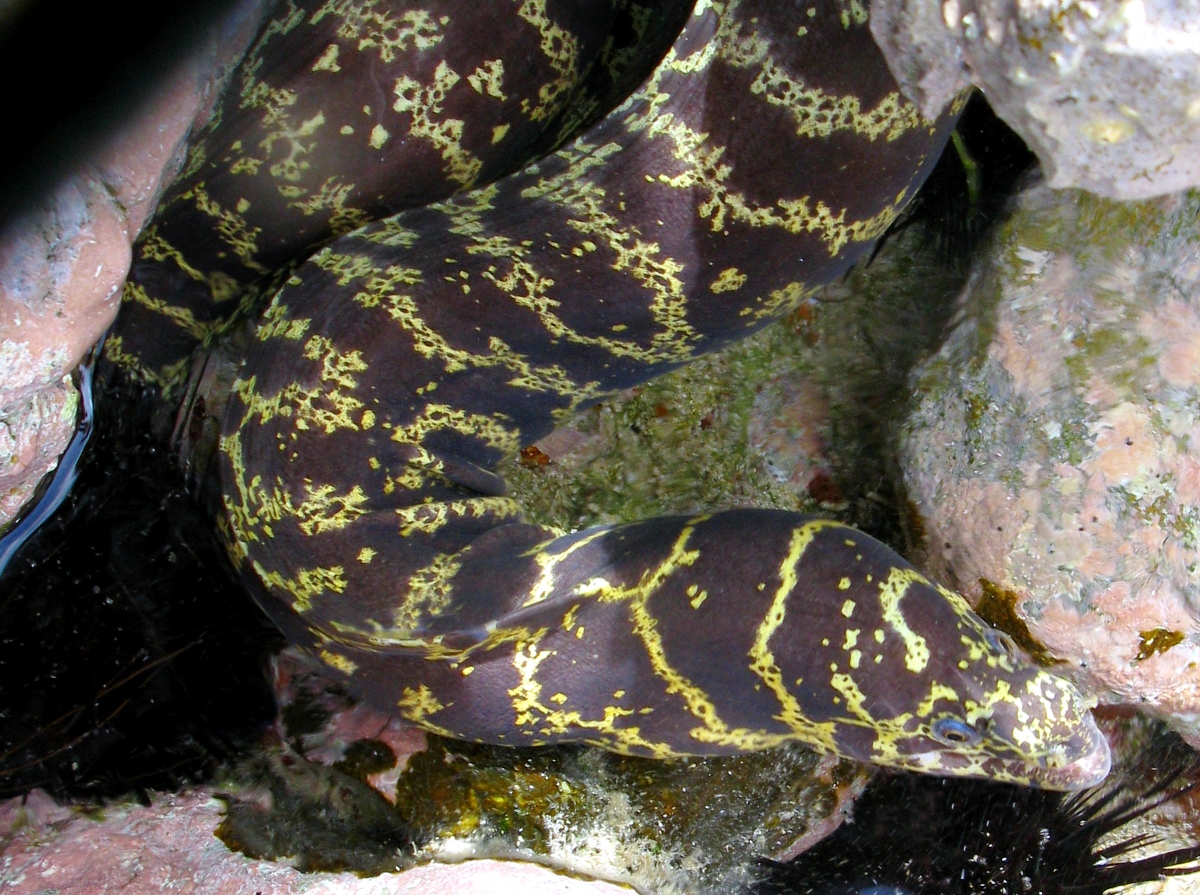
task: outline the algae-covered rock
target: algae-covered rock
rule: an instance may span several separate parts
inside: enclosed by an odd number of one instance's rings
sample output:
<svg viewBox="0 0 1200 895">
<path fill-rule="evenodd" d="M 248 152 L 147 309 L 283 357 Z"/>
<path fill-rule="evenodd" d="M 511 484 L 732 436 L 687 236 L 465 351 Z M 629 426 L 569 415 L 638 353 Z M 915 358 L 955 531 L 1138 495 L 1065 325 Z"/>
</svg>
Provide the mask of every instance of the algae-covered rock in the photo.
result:
<svg viewBox="0 0 1200 895">
<path fill-rule="evenodd" d="M 808 485 L 818 473 L 828 475 L 823 435 L 828 426 L 828 411 L 810 377 L 815 369 L 811 350 L 795 327 L 786 325 L 769 327 L 755 336 L 579 414 L 504 469 L 504 476 L 516 496 L 536 520 L 568 531 L 596 524 L 631 521 L 663 514 L 755 506 L 811 512 L 821 511 L 824 494 L 814 495 Z"/>
<path fill-rule="evenodd" d="M 0 407 L 0 525 L 15 517 L 21 507 L 32 494 L 42 477 L 55 468 L 71 436 L 80 404 L 79 394 L 69 374 L 28 396 Z M 9 371 L 7 343 L 0 346 L 0 368 Z"/>
<path fill-rule="evenodd" d="M 629 884 L 640 892 L 670 895 L 729 888 L 749 871 L 756 856 L 786 857 L 840 825 L 847 801 L 860 793 L 867 775 L 851 762 L 821 757 L 800 745 L 737 756 L 667 762 L 622 757 L 596 749 L 563 747 L 523 750 L 471 745 L 431 737 L 430 749 L 411 758 L 398 786 L 397 810 L 425 839 L 416 852 L 418 860 L 458 860 L 465 856 L 498 856 L 540 860 L 577 874 Z"/>
<path fill-rule="evenodd" d="M 1109 202 L 1078 193 L 1037 188 L 1023 195 L 1015 215 L 998 236 L 990 260 L 975 272 L 965 298 L 963 319 L 941 352 L 923 366 L 915 384 L 920 400 L 905 426 L 902 449 L 906 484 L 927 532 L 929 567 L 1015 624 L 1026 623 L 1030 637 L 1107 702 L 1135 704 L 1167 717 L 1195 738 L 1200 709 L 1200 257 L 1197 252 L 1200 195 L 1188 194 L 1133 205 Z"/>
<path fill-rule="evenodd" d="M 216 834 L 231 848 L 253 859 L 282 860 L 304 871 L 348 871 L 370 875 L 486 857 L 541 863 L 580 878 L 611 880 L 654 895 L 688 895 L 744 880 L 760 857 L 786 858 L 828 834 L 844 820 L 847 803 L 860 793 L 868 777 L 865 767 L 797 745 L 746 755 L 670 761 L 628 758 L 581 745 L 522 749 L 462 743 L 424 734 L 409 740 L 376 726 L 391 721 L 376 712 L 374 725 L 331 686 L 295 667 L 289 674 L 294 702 L 283 711 L 280 738 L 239 765 L 226 780 L 220 796 L 227 808 Z M 347 742 L 352 730 L 367 738 Z"/>
</svg>

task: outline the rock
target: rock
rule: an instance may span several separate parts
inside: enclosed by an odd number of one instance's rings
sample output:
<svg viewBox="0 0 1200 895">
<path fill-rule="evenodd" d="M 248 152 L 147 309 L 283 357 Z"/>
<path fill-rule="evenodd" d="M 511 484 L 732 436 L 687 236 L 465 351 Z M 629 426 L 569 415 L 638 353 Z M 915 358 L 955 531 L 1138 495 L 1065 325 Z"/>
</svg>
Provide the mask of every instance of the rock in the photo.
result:
<svg viewBox="0 0 1200 895">
<path fill-rule="evenodd" d="M 156 895 L 163 891 L 179 890 L 201 895 L 254 892 L 263 895 L 395 895 L 402 893 L 473 895 L 552 895 L 617 895 L 630 891 L 623 887 L 567 877 L 537 865 L 485 860 L 452 865 L 430 865 L 362 880 L 350 873 L 303 873 L 277 862 L 251 860 L 231 852 L 212 834 L 220 818 L 221 804 L 204 788 L 173 795 L 160 795 L 151 806 L 115 805 L 93 815 L 56 805 L 42 794 L 0 803 L 0 834 L 6 846 L 0 861 L 0 887 L 12 895 L 48 895 L 73 892 L 104 892 L 113 895 Z"/>
<path fill-rule="evenodd" d="M 777 376 L 760 386 L 747 427 L 748 442 L 761 454 L 768 469 L 778 481 L 822 504 L 838 505 L 843 501 L 840 489 L 834 481 L 826 457 L 827 450 L 826 439 L 830 410 L 823 390 L 811 379 L 793 370 Z"/>
<path fill-rule="evenodd" d="M 972 84 L 982 89 L 993 107 L 1038 154 L 1052 187 L 1079 187 L 1113 199 L 1142 199 L 1200 185 L 1200 4 L 1197 0 L 1127 0 L 1121 3 L 1080 2 L 1067 4 L 1046 0 L 1015 4 L 996 0 L 877 0 L 871 4 L 871 28 L 898 81 L 927 118 L 936 115 L 958 91 Z"/>
<path fill-rule="evenodd" d="M 66 375 L 56 383 L 48 383 L 27 397 L 13 401 L 0 408 L 0 524 L 13 517 L 29 497 L 42 477 L 56 466 L 70 439 L 79 407 L 79 395 L 70 377 Z M 0 345 L 0 368 L 21 375 L 19 371 L 33 367 L 33 360 L 26 346 L 6 342 Z"/>
<path fill-rule="evenodd" d="M 942 350 L 917 372 L 917 406 L 903 428 L 904 480 L 926 535 L 931 573 L 982 603 L 980 608 L 1034 650 L 1111 704 L 1129 704 L 1166 718 L 1200 744 L 1200 341 L 1200 263 L 1195 252 L 1200 195 L 1194 193 L 1124 206 L 1072 191 L 1057 193 L 1041 186 L 1026 193 L 967 287 L 961 321 Z"/>
<path fill-rule="evenodd" d="M 4 429 L 0 452 L 0 527 L 13 517 L 46 473 L 53 469 L 72 432 L 78 399 L 69 375 L 108 328 L 116 314 L 122 285 L 130 265 L 132 244 L 158 200 L 159 193 L 182 164 L 185 141 L 192 127 L 206 118 L 223 82 L 253 35 L 263 0 L 244 0 L 218 32 L 197 43 L 197 51 L 166 76 L 153 101 L 112 141 L 97 148 L 88 162 L 0 233 L 0 420 Z"/>
</svg>

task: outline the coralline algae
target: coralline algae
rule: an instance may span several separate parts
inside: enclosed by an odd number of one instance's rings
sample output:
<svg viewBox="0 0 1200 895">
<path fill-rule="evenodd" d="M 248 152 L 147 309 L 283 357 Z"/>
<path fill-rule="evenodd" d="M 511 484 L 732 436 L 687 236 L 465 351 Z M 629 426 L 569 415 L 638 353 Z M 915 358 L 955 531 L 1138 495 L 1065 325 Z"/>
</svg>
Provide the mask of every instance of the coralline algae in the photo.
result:
<svg viewBox="0 0 1200 895">
<path fill-rule="evenodd" d="M 1044 646 L 1047 662 L 1062 660 L 1068 672 L 1110 704 L 1131 704 L 1168 718 L 1196 743 L 1200 713 L 1200 352 L 1200 259 L 1196 221 L 1200 198 L 1194 192 L 1144 203 L 1121 204 L 1040 187 L 1022 195 L 1015 215 L 998 236 L 990 261 L 976 269 L 964 299 L 961 320 L 943 350 L 922 367 L 914 384 L 919 403 L 904 427 L 902 460 L 909 495 L 926 530 L 929 569 L 1027 623 L 1031 638 Z"/>
</svg>

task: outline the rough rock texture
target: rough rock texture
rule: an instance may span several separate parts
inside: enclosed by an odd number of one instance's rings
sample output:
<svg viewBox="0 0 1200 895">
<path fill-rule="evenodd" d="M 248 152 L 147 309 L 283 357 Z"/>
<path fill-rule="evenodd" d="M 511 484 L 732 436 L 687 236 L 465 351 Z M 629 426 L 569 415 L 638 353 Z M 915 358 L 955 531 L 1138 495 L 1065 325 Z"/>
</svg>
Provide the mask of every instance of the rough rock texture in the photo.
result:
<svg viewBox="0 0 1200 895">
<path fill-rule="evenodd" d="M 42 387 L 26 397 L 0 405 L 0 525 L 11 518 L 30 496 L 43 475 L 54 468 L 69 442 L 78 412 L 80 397 L 70 377 L 65 375 L 60 380 L 43 383 Z M 0 368 L 8 378 L 10 370 L 14 378 L 37 367 L 28 346 L 5 341 L 0 346 Z M 43 355 L 43 367 L 56 364 L 56 352 L 52 349 Z"/>
<path fill-rule="evenodd" d="M 117 311 L 121 287 L 130 266 L 130 247 L 157 202 L 160 190 L 181 164 L 184 144 L 193 123 L 205 120 L 228 72 L 253 35 L 263 0 L 243 0 L 221 33 L 214 33 L 166 79 L 154 99 L 116 139 L 97 148 L 90 161 L 0 234 L 0 527 L 13 517 L 44 475 L 53 468 L 72 433 L 78 399 L 69 374 L 110 325 Z"/>
<path fill-rule="evenodd" d="M 158 895 L 164 891 L 209 895 L 256 893 L 263 895 L 405 895 L 493 895 L 551 895 L 616 895 L 630 890 L 614 885 L 568 878 L 536 865 L 483 860 L 454 865 L 430 865 L 362 880 L 349 873 L 301 873 L 282 863 L 247 859 L 230 851 L 213 835 L 222 806 L 206 789 L 177 794 L 159 796 L 152 806 L 114 806 L 94 816 L 56 805 L 47 796 L 34 792 L 24 804 L 19 798 L 0 804 L 0 890 L 9 895 L 56 895 L 60 893 L 103 893 L 107 895 Z"/>
<path fill-rule="evenodd" d="M 871 5 L 871 28 L 900 84 L 927 117 L 935 115 L 960 90 L 972 83 L 982 89 L 994 109 L 1021 135 L 1039 157 L 1053 187 L 1081 187 L 1109 198 L 1142 199 L 1200 185 L 1200 0 L 1126 0 L 1112 3 L 1089 0 L 1030 0 L 1014 4 L 1005 0 L 876 0 Z"/>
<path fill-rule="evenodd" d="M 928 566 L 950 584 L 1017 616 L 1050 654 L 1067 662 L 1065 670 L 1111 704 L 1131 704 L 1166 717 L 1195 742 L 1200 742 L 1200 258 L 1196 251 L 1200 196 L 1194 193 L 1126 206 L 1072 191 L 1057 193 L 1042 187 L 1026 193 L 967 290 L 962 321 L 942 351 L 923 367 L 915 385 L 920 401 L 905 427 L 903 454 L 906 486 L 927 533 Z"/>
</svg>

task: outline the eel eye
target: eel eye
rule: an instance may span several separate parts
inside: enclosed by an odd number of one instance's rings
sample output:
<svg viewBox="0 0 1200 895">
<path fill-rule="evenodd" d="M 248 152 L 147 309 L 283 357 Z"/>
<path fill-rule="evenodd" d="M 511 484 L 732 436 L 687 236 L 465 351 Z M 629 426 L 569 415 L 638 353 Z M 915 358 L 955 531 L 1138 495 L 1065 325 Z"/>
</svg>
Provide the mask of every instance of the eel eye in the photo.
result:
<svg viewBox="0 0 1200 895">
<path fill-rule="evenodd" d="M 953 746 L 976 743 L 980 738 L 980 733 L 975 728 L 958 718 L 949 715 L 936 718 L 931 727 L 931 731 L 935 739 L 947 745 Z"/>
<path fill-rule="evenodd" d="M 1003 652 L 1007 655 L 1010 661 L 1016 661 L 1019 654 L 1015 643 L 1011 637 L 1005 633 L 994 629 L 989 628 L 984 632 L 985 639 L 988 644 L 993 650 Z"/>
</svg>

